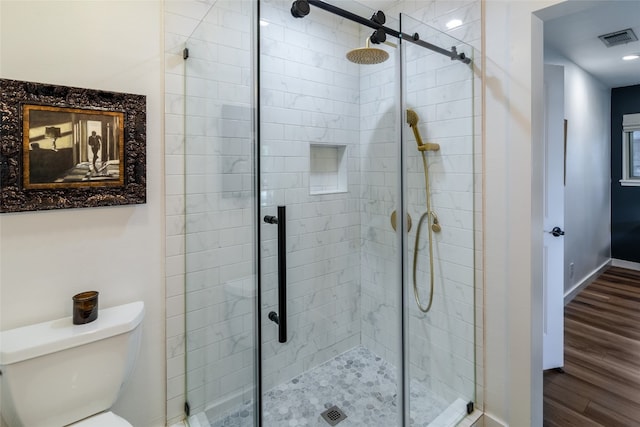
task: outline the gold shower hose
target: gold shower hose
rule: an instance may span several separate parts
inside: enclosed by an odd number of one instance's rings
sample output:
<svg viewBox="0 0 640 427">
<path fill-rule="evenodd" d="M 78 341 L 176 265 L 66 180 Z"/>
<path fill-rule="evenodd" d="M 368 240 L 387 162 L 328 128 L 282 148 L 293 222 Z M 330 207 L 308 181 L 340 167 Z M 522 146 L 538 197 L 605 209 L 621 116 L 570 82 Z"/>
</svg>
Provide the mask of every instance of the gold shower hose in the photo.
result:
<svg viewBox="0 0 640 427">
<path fill-rule="evenodd" d="M 407 109 L 407 121 L 414 133 L 422 158 L 425 181 L 426 205 L 426 210 L 420 217 L 417 227 L 414 247 L 413 268 L 413 287 L 415 300 L 418 307 L 421 312 L 426 313 L 430 310 L 433 301 L 434 289 L 433 242 L 433 232 L 441 229 L 436 215 L 431 209 L 431 197 L 430 184 L 427 161 L 425 151 L 436 151 L 440 148 L 437 144 L 423 144 L 417 127 L 418 117 L 414 110 Z M 428 303 L 426 307 L 422 305 L 418 289 L 416 274 L 419 251 L 420 235 L 422 224 L 426 218 L 431 225 L 428 229 L 429 249 L 430 277 L 430 287 Z M 428 149 L 424 146 L 431 145 Z"/>
</svg>

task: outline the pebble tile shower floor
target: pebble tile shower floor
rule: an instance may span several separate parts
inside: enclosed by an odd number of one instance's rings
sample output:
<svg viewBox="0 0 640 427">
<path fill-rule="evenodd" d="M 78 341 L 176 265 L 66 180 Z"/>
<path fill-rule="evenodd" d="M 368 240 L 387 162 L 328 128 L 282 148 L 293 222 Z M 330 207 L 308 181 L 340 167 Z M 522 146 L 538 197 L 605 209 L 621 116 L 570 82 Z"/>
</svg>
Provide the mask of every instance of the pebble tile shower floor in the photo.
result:
<svg viewBox="0 0 640 427">
<path fill-rule="evenodd" d="M 319 414 L 336 404 L 348 417 L 339 423 L 339 427 L 389 427 L 398 425 L 396 368 L 364 347 L 357 347 L 265 393 L 264 400 L 265 411 L 263 415 L 264 425 L 268 427 L 294 427 L 298 426 L 325 427 L 330 426 Z M 420 382 L 412 380 L 410 390 L 411 398 L 410 426 L 426 426 L 440 414 L 447 406 L 447 402 L 432 393 Z M 239 409 L 218 418 L 209 410 L 206 414 L 211 427 L 251 427 L 253 423 L 253 404 L 249 402 Z"/>
</svg>

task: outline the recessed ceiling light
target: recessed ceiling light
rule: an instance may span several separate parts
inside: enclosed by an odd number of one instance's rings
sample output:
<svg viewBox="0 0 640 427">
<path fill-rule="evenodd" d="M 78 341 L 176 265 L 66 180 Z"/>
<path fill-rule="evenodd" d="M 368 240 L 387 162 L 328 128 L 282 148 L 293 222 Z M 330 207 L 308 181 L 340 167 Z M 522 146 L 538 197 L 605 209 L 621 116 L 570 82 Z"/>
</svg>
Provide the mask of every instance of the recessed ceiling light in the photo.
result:
<svg viewBox="0 0 640 427">
<path fill-rule="evenodd" d="M 627 55 L 621 58 L 624 60 L 627 61 L 635 60 L 640 58 L 640 55 L 638 54 L 630 54 L 632 55 Z"/>
<path fill-rule="evenodd" d="M 452 19 L 446 23 L 446 27 L 449 29 L 452 29 L 460 26 L 464 23 L 459 19 Z"/>
<path fill-rule="evenodd" d="M 269 24 L 270 23 L 266 21 L 261 19 L 260 22 L 260 26 L 268 26 Z"/>
</svg>

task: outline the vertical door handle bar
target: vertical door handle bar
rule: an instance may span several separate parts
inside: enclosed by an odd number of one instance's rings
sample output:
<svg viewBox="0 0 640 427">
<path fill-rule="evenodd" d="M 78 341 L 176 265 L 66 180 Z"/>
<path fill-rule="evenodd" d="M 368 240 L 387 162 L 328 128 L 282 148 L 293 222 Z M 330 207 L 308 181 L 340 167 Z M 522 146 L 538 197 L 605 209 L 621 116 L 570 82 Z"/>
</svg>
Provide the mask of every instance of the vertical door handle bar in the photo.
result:
<svg viewBox="0 0 640 427">
<path fill-rule="evenodd" d="M 267 317 L 278 325 L 278 339 L 281 344 L 287 342 L 287 320 L 286 305 L 287 303 L 286 288 L 287 281 L 286 276 L 287 269 L 286 262 L 286 206 L 278 206 L 277 211 L 277 217 L 267 215 L 263 218 L 266 223 L 277 224 L 278 228 L 278 313 L 271 311 Z"/>
<path fill-rule="evenodd" d="M 278 206 L 277 210 L 278 212 L 278 291 L 279 329 L 279 342 L 284 344 L 287 340 L 287 315 L 286 311 L 287 301 L 287 297 L 286 293 L 287 289 L 287 279 L 286 275 L 287 271 L 286 254 L 286 206 Z"/>
</svg>

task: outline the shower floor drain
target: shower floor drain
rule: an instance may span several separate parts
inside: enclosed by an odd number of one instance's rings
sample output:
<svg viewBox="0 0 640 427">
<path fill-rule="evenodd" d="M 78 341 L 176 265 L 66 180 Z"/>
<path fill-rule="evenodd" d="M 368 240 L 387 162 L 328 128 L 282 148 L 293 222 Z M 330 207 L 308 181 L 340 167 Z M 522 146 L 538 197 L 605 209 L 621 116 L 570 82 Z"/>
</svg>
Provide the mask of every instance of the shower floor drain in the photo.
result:
<svg viewBox="0 0 640 427">
<path fill-rule="evenodd" d="M 321 413 L 322 418 L 330 425 L 334 426 L 348 417 L 336 406 L 334 406 Z"/>
</svg>

